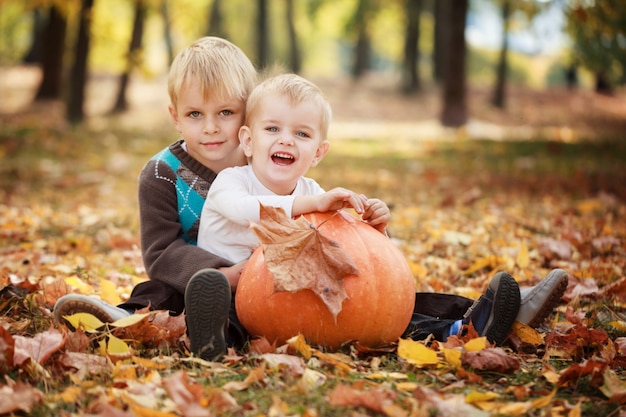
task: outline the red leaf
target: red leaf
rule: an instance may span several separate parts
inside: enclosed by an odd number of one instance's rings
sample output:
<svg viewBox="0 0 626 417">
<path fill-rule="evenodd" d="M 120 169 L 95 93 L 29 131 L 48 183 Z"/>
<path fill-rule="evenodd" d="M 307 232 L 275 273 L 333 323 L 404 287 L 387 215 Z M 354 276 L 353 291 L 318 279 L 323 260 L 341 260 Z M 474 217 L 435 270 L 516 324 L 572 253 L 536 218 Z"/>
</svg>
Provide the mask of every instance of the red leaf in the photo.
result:
<svg viewBox="0 0 626 417">
<path fill-rule="evenodd" d="M 476 370 L 487 371 L 492 371 L 502 373 L 511 373 L 518 370 L 520 366 L 520 362 L 517 358 L 507 354 L 502 348 L 489 348 L 474 352 L 464 352 L 462 356 L 462 361 L 464 366 L 469 366 Z"/>
</svg>

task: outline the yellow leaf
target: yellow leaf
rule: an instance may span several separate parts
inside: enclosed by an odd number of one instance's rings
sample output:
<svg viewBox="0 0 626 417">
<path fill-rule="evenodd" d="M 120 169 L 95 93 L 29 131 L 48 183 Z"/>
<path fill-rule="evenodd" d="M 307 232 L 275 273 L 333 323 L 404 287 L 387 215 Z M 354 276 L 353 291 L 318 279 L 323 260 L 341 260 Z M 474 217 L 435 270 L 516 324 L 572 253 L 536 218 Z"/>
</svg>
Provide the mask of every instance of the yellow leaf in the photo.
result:
<svg viewBox="0 0 626 417">
<path fill-rule="evenodd" d="M 77 276 L 71 276 L 64 279 L 65 283 L 78 290 L 82 294 L 86 294 L 86 295 L 94 293 L 93 287 L 86 283 Z"/>
<path fill-rule="evenodd" d="M 522 341 L 536 346 L 541 345 L 544 343 L 543 335 L 535 330 L 535 329 L 518 321 L 515 321 L 512 326 L 511 332 L 519 337 Z"/>
<path fill-rule="evenodd" d="M 118 327 L 128 327 L 136 324 L 140 322 L 146 317 L 150 315 L 152 313 L 144 313 L 140 314 L 133 314 L 131 315 L 115 321 L 115 322 L 111 323 L 111 326 Z"/>
<path fill-rule="evenodd" d="M 130 366 L 122 362 L 124 361 L 119 361 L 115 363 L 115 367 L 112 373 L 113 378 L 117 380 L 133 380 L 137 379 L 136 366 Z"/>
<path fill-rule="evenodd" d="M 81 327 L 87 332 L 94 332 L 98 329 L 105 325 L 105 324 L 96 317 L 91 314 L 87 313 L 76 313 L 69 316 L 63 316 L 73 327 L 77 329 Z"/>
<path fill-rule="evenodd" d="M 312 354 L 310 345 L 308 345 L 303 335 L 299 333 L 299 335 L 293 337 L 288 340 L 287 339 L 287 343 L 298 352 L 307 360 L 311 358 Z"/>
<path fill-rule="evenodd" d="M 168 363 L 159 362 L 149 359 L 136 356 L 133 356 L 132 359 L 134 363 L 145 368 L 152 369 L 156 369 L 160 370 L 165 369 L 168 367 Z"/>
<path fill-rule="evenodd" d="M 400 339 L 399 342 L 397 352 L 399 356 L 408 361 L 408 362 L 420 367 L 434 365 L 438 364 L 437 352 L 420 343 L 409 339 Z"/>
<path fill-rule="evenodd" d="M 613 327 L 617 329 L 622 332 L 626 332 L 626 322 L 621 320 L 617 320 L 615 321 L 611 321 L 609 324 Z"/>
<path fill-rule="evenodd" d="M 479 337 L 470 340 L 464 344 L 464 347 L 466 351 L 470 352 L 474 352 L 486 349 L 490 345 L 486 337 Z"/>
<path fill-rule="evenodd" d="M 65 389 L 62 393 L 56 395 L 54 400 L 55 402 L 74 403 L 84 396 L 83 391 L 81 387 L 73 386 L 75 387 L 69 387 Z"/>
<path fill-rule="evenodd" d="M 523 240 L 520 245 L 516 259 L 516 263 L 519 267 L 523 269 L 528 267 L 529 263 L 529 255 L 527 246 L 525 240 Z"/>
<path fill-rule="evenodd" d="M 551 393 L 543 397 L 538 398 L 532 401 L 531 404 L 532 408 L 539 409 L 546 407 L 551 403 L 557 391 L 557 387 L 555 387 Z"/>
<path fill-rule="evenodd" d="M 477 259 L 472 266 L 463 272 L 464 275 L 469 275 L 474 273 L 484 268 L 496 269 L 500 265 L 504 263 L 504 258 L 493 255 L 492 255 Z"/>
<path fill-rule="evenodd" d="M 110 334 L 107 346 L 107 353 L 111 355 L 115 355 L 117 356 L 130 354 L 130 349 L 128 345 L 122 340 Z"/>
<path fill-rule="evenodd" d="M 568 414 L 568 417 L 580 417 L 582 416 L 581 405 L 581 401 L 579 401 L 570 411 Z"/>
<path fill-rule="evenodd" d="M 451 365 L 455 368 L 460 368 L 462 363 L 461 358 L 461 351 L 454 349 L 440 348 L 440 349 L 444 354 L 445 359 L 447 363 Z"/>
<path fill-rule="evenodd" d="M 466 395 L 465 399 L 466 403 L 472 404 L 479 402 L 490 401 L 494 399 L 499 397 L 500 395 L 494 392 L 480 392 L 472 390 L 469 394 Z"/>
<path fill-rule="evenodd" d="M 101 292 L 100 296 L 102 300 L 114 306 L 121 304 L 121 300 L 117 292 L 116 286 L 110 281 L 104 279 L 100 279 Z"/>
</svg>

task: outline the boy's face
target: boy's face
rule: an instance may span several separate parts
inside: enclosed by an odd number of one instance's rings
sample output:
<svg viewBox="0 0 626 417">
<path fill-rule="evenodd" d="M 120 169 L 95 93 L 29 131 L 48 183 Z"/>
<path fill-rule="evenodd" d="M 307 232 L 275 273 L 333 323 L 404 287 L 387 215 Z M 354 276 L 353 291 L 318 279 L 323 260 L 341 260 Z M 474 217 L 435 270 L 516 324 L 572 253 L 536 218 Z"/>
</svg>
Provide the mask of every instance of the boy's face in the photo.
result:
<svg viewBox="0 0 626 417">
<path fill-rule="evenodd" d="M 205 100 L 196 81 L 190 81 L 184 85 L 178 96 L 177 108 L 169 107 L 170 114 L 176 128 L 181 134 L 187 145 L 187 150 L 189 154 L 204 165 L 216 172 L 228 167 L 245 164 L 245 159 L 239 145 L 238 132 L 244 120 L 245 114 L 245 101 L 237 99 L 218 99 L 214 97 Z"/>
<path fill-rule="evenodd" d="M 306 101 L 293 105 L 285 97 L 274 95 L 268 95 L 260 100 L 258 107 L 248 125 L 241 128 L 239 135 L 242 146 L 247 157 L 251 158 L 250 162 L 257 178 L 268 188 L 279 195 L 288 195 L 293 191 L 299 178 L 304 175 L 312 167 L 318 164 L 328 150 L 329 145 L 322 134 L 321 127 L 321 109 L 309 101 Z"/>
</svg>

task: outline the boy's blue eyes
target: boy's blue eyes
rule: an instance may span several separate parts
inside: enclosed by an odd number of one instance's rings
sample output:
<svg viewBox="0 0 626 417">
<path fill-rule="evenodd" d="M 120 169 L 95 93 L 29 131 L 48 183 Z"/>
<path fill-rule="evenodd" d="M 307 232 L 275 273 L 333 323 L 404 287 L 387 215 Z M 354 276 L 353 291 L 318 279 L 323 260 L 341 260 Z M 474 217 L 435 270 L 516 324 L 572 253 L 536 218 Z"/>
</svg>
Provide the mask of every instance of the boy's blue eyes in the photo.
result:
<svg viewBox="0 0 626 417">
<path fill-rule="evenodd" d="M 304 138 L 308 138 L 311 136 L 307 133 L 302 131 L 299 131 L 295 133 L 295 135 Z M 271 126 L 264 129 L 270 132 L 275 133 L 279 132 L 279 128 L 274 126 Z"/>
<path fill-rule="evenodd" d="M 202 116 L 202 113 L 198 111 L 192 111 L 188 113 L 189 117 L 196 118 Z M 223 110 L 218 113 L 220 114 L 218 115 L 227 116 L 234 114 L 234 112 L 230 110 Z"/>
</svg>

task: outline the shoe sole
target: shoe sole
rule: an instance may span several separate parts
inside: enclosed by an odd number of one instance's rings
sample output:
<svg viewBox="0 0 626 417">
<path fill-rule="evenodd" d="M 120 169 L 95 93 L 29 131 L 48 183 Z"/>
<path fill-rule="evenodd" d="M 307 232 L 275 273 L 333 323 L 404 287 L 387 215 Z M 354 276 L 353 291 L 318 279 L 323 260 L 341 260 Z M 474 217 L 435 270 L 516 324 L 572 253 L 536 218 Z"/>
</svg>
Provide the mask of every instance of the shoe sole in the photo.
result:
<svg viewBox="0 0 626 417">
<path fill-rule="evenodd" d="M 215 270 L 203 272 L 193 277 L 188 284 L 185 293 L 185 304 L 187 329 L 190 340 L 190 349 L 194 355 L 209 361 L 219 359 L 226 351 L 226 343 L 224 335 L 224 329 L 227 322 L 231 299 L 231 291 L 229 283 L 220 272 Z"/>
<path fill-rule="evenodd" d="M 562 297 L 568 286 L 568 277 L 567 273 L 558 271 L 563 274 L 557 286 L 552 292 L 550 296 L 536 314 L 533 319 L 533 320 L 528 323 L 528 326 L 535 328 L 541 325 L 546 319 L 554 310 L 557 305 L 559 304 Z M 544 279 L 550 278 L 549 276 Z"/>
<path fill-rule="evenodd" d="M 518 313 L 521 299 L 519 287 L 514 278 L 508 274 L 503 274 L 499 281 L 497 290 L 494 294 L 494 305 L 489 318 L 485 326 L 484 336 L 492 343 L 500 346 L 507 337 Z"/>
<path fill-rule="evenodd" d="M 61 322 L 68 326 L 72 331 L 76 330 L 71 323 L 65 319 L 65 316 L 70 316 L 77 313 L 87 313 L 94 316 L 104 323 L 111 323 L 115 321 L 107 312 L 95 305 L 81 300 L 67 300 L 62 305 L 55 313 L 56 322 Z"/>
</svg>

